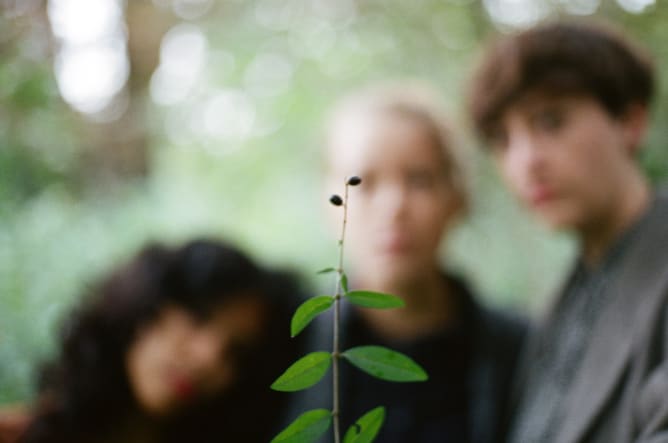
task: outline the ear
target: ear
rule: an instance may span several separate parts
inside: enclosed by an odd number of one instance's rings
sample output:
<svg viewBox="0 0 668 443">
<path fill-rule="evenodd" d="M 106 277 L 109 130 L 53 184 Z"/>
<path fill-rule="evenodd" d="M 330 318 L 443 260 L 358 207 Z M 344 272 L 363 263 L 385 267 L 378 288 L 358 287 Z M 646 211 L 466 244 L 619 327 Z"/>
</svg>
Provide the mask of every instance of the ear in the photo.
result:
<svg viewBox="0 0 668 443">
<path fill-rule="evenodd" d="M 647 108 L 645 105 L 637 104 L 631 104 L 625 112 L 622 119 L 624 126 L 624 131 L 625 145 L 628 149 L 628 153 L 633 156 L 637 154 L 643 141 L 647 131 L 648 121 L 649 117 Z"/>
</svg>

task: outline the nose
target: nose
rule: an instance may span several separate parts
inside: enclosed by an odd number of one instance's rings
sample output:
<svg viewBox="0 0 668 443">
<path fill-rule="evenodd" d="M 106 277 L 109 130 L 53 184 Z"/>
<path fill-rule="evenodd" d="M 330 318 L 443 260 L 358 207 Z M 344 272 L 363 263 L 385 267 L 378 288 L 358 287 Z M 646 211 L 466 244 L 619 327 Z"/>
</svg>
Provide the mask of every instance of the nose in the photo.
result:
<svg viewBox="0 0 668 443">
<path fill-rule="evenodd" d="M 385 186 L 382 189 L 378 194 L 376 205 L 376 209 L 380 215 L 381 214 L 388 219 L 393 220 L 399 219 L 403 217 L 407 209 L 408 197 L 406 187 L 399 183 L 393 183 Z"/>
<path fill-rule="evenodd" d="M 540 144 L 536 138 L 530 131 L 522 129 L 517 129 L 509 132 L 507 149 L 503 159 L 505 172 L 513 182 L 522 181 L 531 181 L 540 173 L 544 166 L 544 160 L 545 154 L 543 149 L 541 149 Z"/>
<path fill-rule="evenodd" d="M 219 332 L 204 327 L 191 337 L 188 347 L 188 353 L 182 357 L 188 359 L 191 366 L 200 370 L 207 370 L 216 367 L 221 361 L 229 345 L 229 337 Z"/>
</svg>

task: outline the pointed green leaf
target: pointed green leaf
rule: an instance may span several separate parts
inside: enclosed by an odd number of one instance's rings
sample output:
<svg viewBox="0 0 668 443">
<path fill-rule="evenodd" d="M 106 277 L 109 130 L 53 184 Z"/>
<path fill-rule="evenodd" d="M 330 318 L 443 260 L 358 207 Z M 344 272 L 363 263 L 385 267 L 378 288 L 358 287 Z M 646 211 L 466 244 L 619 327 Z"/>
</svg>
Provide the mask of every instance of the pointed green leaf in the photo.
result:
<svg viewBox="0 0 668 443">
<path fill-rule="evenodd" d="M 373 442 L 381 428 L 385 419 L 385 408 L 381 406 L 382 407 L 377 407 L 368 412 L 360 418 L 349 428 L 344 437 L 343 443 L 369 443 Z"/>
<path fill-rule="evenodd" d="M 344 294 L 348 292 L 348 279 L 346 274 L 344 273 L 342 273 L 340 279 L 341 283 L 341 287 L 344 293 Z"/>
<path fill-rule="evenodd" d="M 322 269 L 316 272 L 318 273 L 315 274 L 324 274 L 331 273 L 336 271 L 336 268 L 332 267 L 329 267 Z"/>
<path fill-rule="evenodd" d="M 301 390 L 309 387 L 318 382 L 325 375 L 331 364 L 331 354 L 327 352 L 313 352 L 303 357 L 291 365 L 271 386 L 272 389 L 279 391 L 291 392 Z"/>
<path fill-rule="evenodd" d="M 311 443 L 317 441 L 327 430 L 331 423 L 331 411 L 323 409 L 317 409 L 306 412 L 302 414 L 286 428 L 270 441 L 273 443 Z"/>
<path fill-rule="evenodd" d="M 302 331 L 316 316 L 330 308 L 334 302 L 334 298 L 330 296 L 318 296 L 309 299 L 300 305 L 293 316 L 291 322 L 291 337 L 294 337 Z"/>
<path fill-rule="evenodd" d="M 428 379 L 426 372 L 416 363 L 412 359 L 405 355 L 387 348 L 379 346 L 359 346 L 346 351 L 341 355 L 355 366 L 373 376 L 380 379 L 397 382 L 407 382 L 424 381 Z"/>
<path fill-rule="evenodd" d="M 404 301 L 400 298 L 393 295 L 369 291 L 351 291 L 344 296 L 352 303 L 358 306 L 370 308 L 374 308 L 383 309 L 404 307 L 405 305 Z"/>
</svg>

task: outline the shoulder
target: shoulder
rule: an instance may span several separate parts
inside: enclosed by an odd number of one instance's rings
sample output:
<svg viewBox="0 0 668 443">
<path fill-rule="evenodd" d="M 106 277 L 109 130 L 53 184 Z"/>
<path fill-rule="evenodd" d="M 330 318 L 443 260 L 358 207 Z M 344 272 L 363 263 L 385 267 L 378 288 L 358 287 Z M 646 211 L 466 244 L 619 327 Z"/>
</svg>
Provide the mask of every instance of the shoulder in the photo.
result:
<svg viewBox="0 0 668 443">
<path fill-rule="evenodd" d="M 530 325 L 527 319 L 521 315 L 508 310 L 490 306 L 484 303 L 469 292 L 470 308 L 471 312 L 470 316 L 472 340 L 473 371 L 475 380 L 486 379 L 505 393 L 499 394 L 504 398 L 517 369 L 525 347 L 526 339 L 529 335 Z"/>
<path fill-rule="evenodd" d="M 476 304 L 477 316 L 477 335 L 480 340 L 488 343 L 485 347 L 493 350 L 497 353 L 519 352 L 529 332 L 529 323 L 527 319 L 519 314 L 506 310 Z"/>
<path fill-rule="evenodd" d="M 636 237 L 635 243 L 639 244 L 639 249 L 643 249 L 639 255 L 657 256 L 665 261 L 668 260 L 668 255 L 662 247 L 668 245 L 668 186 L 663 186 L 654 190 L 654 195 L 651 203 L 648 209 L 637 224 L 636 230 L 640 231 Z"/>
<path fill-rule="evenodd" d="M 519 349 L 528 333 L 529 323 L 527 319 L 521 315 L 512 311 L 491 306 L 483 302 L 479 296 L 473 292 L 468 284 L 463 280 L 459 278 L 448 276 L 457 288 L 462 301 L 468 312 L 472 336 L 477 343 L 485 348 L 494 349 L 501 353 Z"/>
<path fill-rule="evenodd" d="M 484 303 L 475 295 L 467 289 L 464 296 L 468 299 L 470 329 L 472 336 L 472 357 L 468 384 L 471 398 L 471 419 L 474 425 L 473 432 L 478 435 L 475 441 L 497 440 L 505 431 L 505 420 L 511 387 L 516 375 L 520 358 L 529 327 L 528 321 L 520 315 L 509 311 L 492 307 Z"/>
</svg>

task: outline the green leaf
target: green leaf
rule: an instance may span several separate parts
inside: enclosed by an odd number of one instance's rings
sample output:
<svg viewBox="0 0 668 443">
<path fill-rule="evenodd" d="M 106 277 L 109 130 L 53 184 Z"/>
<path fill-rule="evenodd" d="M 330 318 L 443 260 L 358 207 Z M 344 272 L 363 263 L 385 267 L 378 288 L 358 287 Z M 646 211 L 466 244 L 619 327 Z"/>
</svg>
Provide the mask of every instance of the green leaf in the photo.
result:
<svg viewBox="0 0 668 443">
<path fill-rule="evenodd" d="M 300 305 L 293 316 L 291 322 L 291 337 L 294 337 L 302 331 L 316 316 L 330 308 L 334 302 L 334 298 L 330 296 L 318 296 L 309 299 Z"/>
<path fill-rule="evenodd" d="M 393 295 L 369 291 L 351 291 L 344 296 L 352 303 L 358 306 L 370 308 L 376 308 L 383 309 L 404 307 L 405 305 L 404 301 L 400 298 Z"/>
<path fill-rule="evenodd" d="M 344 437 L 343 443 L 369 443 L 373 442 L 381 428 L 385 419 L 385 408 L 381 406 L 373 409 L 365 414 L 360 418 L 349 428 Z"/>
<path fill-rule="evenodd" d="M 306 412 L 302 414 L 286 428 L 270 441 L 273 443 L 311 443 L 317 441 L 327 430 L 331 423 L 331 411 L 323 409 L 317 409 Z"/>
<path fill-rule="evenodd" d="M 331 364 L 331 354 L 327 352 L 313 352 L 303 357 L 291 365 L 271 386 L 271 388 L 278 391 L 291 392 L 301 390 L 309 387 L 318 382 L 325 375 Z"/>
<path fill-rule="evenodd" d="M 348 291 L 348 279 L 346 274 L 344 273 L 342 273 L 340 279 L 341 283 L 341 287 L 344 293 L 347 293 Z"/>
<path fill-rule="evenodd" d="M 373 376 L 380 379 L 397 382 L 407 382 L 424 381 L 428 379 L 427 373 L 416 363 L 412 359 L 405 355 L 387 348 L 379 346 L 359 346 L 346 351 L 341 355 L 355 366 Z"/>
<path fill-rule="evenodd" d="M 322 269 L 316 272 L 318 273 L 315 274 L 325 274 L 329 273 L 336 272 L 336 268 L 332 267 L 329 267 Z"/>
</svg>

